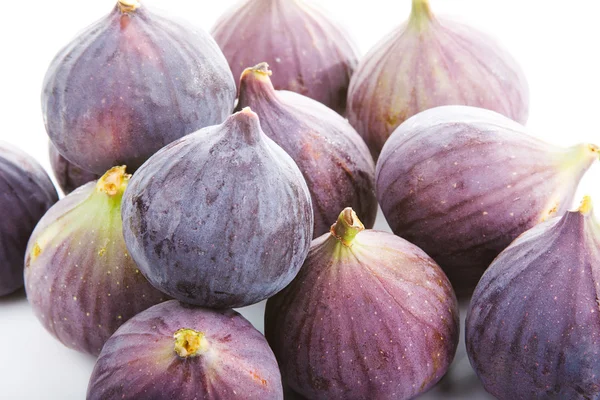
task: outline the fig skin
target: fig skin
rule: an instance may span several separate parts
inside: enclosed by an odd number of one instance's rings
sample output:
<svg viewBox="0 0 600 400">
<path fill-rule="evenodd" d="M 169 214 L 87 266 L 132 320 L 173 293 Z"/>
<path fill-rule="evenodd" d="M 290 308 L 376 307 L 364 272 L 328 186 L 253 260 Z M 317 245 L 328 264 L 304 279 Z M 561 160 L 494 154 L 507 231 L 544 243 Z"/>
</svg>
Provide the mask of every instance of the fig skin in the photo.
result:
<svg viewBox="0 0 600 400">
<path fill-rule="evenodd" d="M 52 182 L 42 166 L 31 156 L 6 142 L 0 141 L 0 209 L 2 213 L 0 220 L 0 296 L 4 296 L 14 292 L 23 286 L 23 261 L 28 240 L 37 223 L 44 214 L 58 199 L 58 195 Z"/>
<path fill-rule="evenodd" d="M 225 55 L 235 77 L 240 77 L 245 68 L 265 61 L 277 70 L 271 81 L 277 90 L 288 90 L 304 95 L 324 104 L 342 115 L 345 113 L 348 88 L 352 74 L 358 63 L 358 55 L 355 47 L 345 31 L 321 12 L 301 0 L 248 0 L 233 8 L 220 19 L 212 30 L 213 36 Z"/>
<path fill-rule="evenodd" d="M 299 169 L 289 155 L 262 132 L 257 115 L 247 108 L 231 116 L 221 125 L 206 128 L 170 144 L 150 158 L 133 177 L 125 194 L 123 211 L 124 234 L 127 247 L 142 272 L 154 286 L 176 299 L 192 304 L 213 308 L 239 307 L 256 303 L 283 289 L 296 275 L 307 255 L 313 233 L 313 213 L 309 191 Z"/>
<path fill-rule="evenodd" d="M 298 165 L 306 181 L 311 194 L 313 208 L 315 215 L 313 238 L 328 232 L 331 225 L 336 221 L 341 209 L 350 206 L 364 216 L 364 225 L 370 229 L 374 224 L 377 212 L 377 202 L 375 194 L 375 166 L 365 143 L 345 119 L 320 103 L 304 96 L 288 91 L 275 91 L 270 79 L 271 74 L 266 63 L 262 63 L 254 67 L 246 69 L 241 76 L 238 109 L 249 106 L 259 115 L 264 132 L 290 155 Z"/>
<path fill-rule="evenodd" d="M 101 177 L 100 176 L 84 170 L 70 162 L 61 155 L 51 141 L 49 141 L 49 157 L 51 166 L 55 177 L 60 187 L 64 194 L 68 194 L 70 193 L 79 187 L 89 182 L 97 180 Z"/>
<path fill-rule="evenodd" d="M 155 306 L 137 315 L 121 327 L 106 343 L 95 365 L 88 387 L 87 400 L 139 399 L 148 400 L 187 400 L 192 399 L 215 400 L 220 399 L 283 400 L 283 390 L 276 360 L 264 337 L 245 319 L 234 310 L 213 310 L 198 308 L 171 300 Z M 183 335 L 190 330 L 189 336 Z"/>
<path fill-rule="evenodd" d="M 600 154 L 598 146 L 583 144 L 566 149 L 553 146 L 527 134 L 523 126 L 492 111 L 464 106 L 444 106 L 425 111 L 409 119 L 396 130 L 385 145 L 376 168 L 376 185 L 379 204 L 393 232 L 420 247 L 442 267 L 452 283 L 459 298 L 471 295 L 479 279 L 492 260 L 520 234 L 548 218 L 564 214 L 571 205 L 579 180 Z"/>
<path fill-rule="evenodd" d="M 600 331 L 598 324 L 599 305 L 598 290 L 600 283 L 600 226 L 593 216 L 590 199 L 586 198 L 578 211 L 569 212 L 561 218 L 555 218 L 533 228 L 522 235 L 500 254 L 483 276 L 473 296 L 466 320 L 466 338 L 467 352 L 472 365 L 487 390 L 499 399 L 600 399 L 600 355 L 598 351 Z"/>
<path fill-rule="evenodd" d="M 493 110 L 523 124 L 527 122 L 529 105 L 529 88 L 523 72 L 513 57 L 491 37 L 471 27 L 446 18 L 437 18 L 431 11 L 428 0 L 413 0 L 412 12 L 409 19 L 377 44 L 360 62 L 349 86 L 347 115 L 350 122 L 365 140 L 376 161 L 385 142 L 396 128 L 410 117 L 422 111 L 439 106 L 450 105 L 465 105 Z"/>
<path fill-rule="evenodd" d="M 220 123 L 232 112 L 235 96 L 235 83 L 223 54 L 208 33 L 180 22 L 168 19 L 138 4 L 121 0 L 109 15 L 89 27 L 58 53 L 47 71 L 42 92 L 42 108 L 47 132 L 61 154 L 71 162 L 86 170 L 100 175 L 115 165 L 127 165 L 130 171 L 134 171 L 150 156 L 165 145 L 200 128 Z"/>
<path fill-rule="evenodd" d="M 329 233 L 313 240 L 309 254 L 299 274 L 289 286 L 267 301 L 265 316 L 265 335 L 279 362 L 284 382 L 295 392 L 309 399 L 345 400 L 364 399 L 410 399 L 429 389 L 444 375 L 454 356 L 459 338 L 458 304 L 450 283 L 438 265 L 420 249 L 401 238 L 385 232 L 366 230 L 351 209 L 347 207 Z"/>
<path fill-rule="evenodd" d="M 97 182 L 90 182 L 63 198 L 50 209 L 39 222 L 29 240 L 25 261 L 25 285 L 28 300 L 35 314 L 47 331 L 66 346 L 81 352 L 98 355 L 107 339 L 128 319 L 151 306 L 169 298 L 154 288 L 141 274 L 126 249 L 123 237 L 120 208 L 123 192 L 129 179 L 124 167 L 113 167 Z"/>
</svg>

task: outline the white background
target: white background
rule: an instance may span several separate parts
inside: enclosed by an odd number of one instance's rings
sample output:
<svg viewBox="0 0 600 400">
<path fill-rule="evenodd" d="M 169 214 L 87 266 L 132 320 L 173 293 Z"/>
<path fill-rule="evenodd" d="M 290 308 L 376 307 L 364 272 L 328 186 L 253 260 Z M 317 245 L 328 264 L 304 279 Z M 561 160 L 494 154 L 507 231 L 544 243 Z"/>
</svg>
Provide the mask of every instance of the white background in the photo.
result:
<svg viewBox="0 0 600 400">
<path fill-rule="evenodd" d="M 600 145 L 600 131 L 597 120 L 600 115 L 600 60 L 598 50 L 600 3 L 594 0 L 562 1 L 482 0 L 431 0 L 434 13 L 452 15 L 497 37 L 520 62 L 529 80 L 531 95 L 529 126 L 533 134 L 559 145 L 570 145 L 580 142 L 594 142 Z M 40 110 L 40 90 L 45 71 L 56 52 L 85 27 L 109 12 L 114 5 L 114 0 L 13 1 L 3 1 L 0 17 L 0 139 L 16 144 L 48 167 L 46 138 Z M 0 399 L 84 399 L 89 375 L 93 366 L 93 359 L 65 348 L 49 336 L 33 316 L 22 292 L 0 300 Z M 379 0 L 359 1 L 321 0 L 320 5 L 333 17 L 343 23 L 354 38 L 363 54 L 382 37 L 408 17 L 410 0 Z M 236 2 L 230 0 L 210 1 L 188 0 L 146 0 L 144 4 L 167 10 L 209 30 L 219 15 Z M 453 379 L 470 390 L 464 394 L 448 394 L 430 393 L 425 398 L 484 398 L 475 385 L 466 360 L 459 354 L 458 367 L 452 371 Z M 590 193 L 600 203 L 600 166 L 595 165 L 582 182 L 578 196 Z M 244 314 L 262 330 L 262 305 L 257 305 Z M 380 214 L 377 227 L 386 228 Z"/>
</svg>

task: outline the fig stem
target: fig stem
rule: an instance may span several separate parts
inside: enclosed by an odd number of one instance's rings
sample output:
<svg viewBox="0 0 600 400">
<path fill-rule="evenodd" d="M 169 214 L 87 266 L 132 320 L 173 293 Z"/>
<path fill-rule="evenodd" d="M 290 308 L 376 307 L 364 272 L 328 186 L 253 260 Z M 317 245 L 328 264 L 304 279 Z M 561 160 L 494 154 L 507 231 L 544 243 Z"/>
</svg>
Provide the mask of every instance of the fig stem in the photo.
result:
<svg viewBox="0 0 600 400">
<path fill-rule="evenodd" d="M 183 328 L 174 333 L 175 343 L 174 350 L 178 355 L 179 357 L 184 358 L 194 357 L 205 353 L 208 349 L 208 343 L 203 332 L 188 328 Z"/>
<path fill-rule="evenodd" d="M 355 213 L 352 208 L 348 207 L 341 212 L 336 223 L 332 225 L 330 233 L 344 245 L 348 247 L 352 246 L 352 243 L 357 234 L 364 230 L 364 226 Z"/>
<path fill-rule="evenodd" d="M 138 9 L 141 5 L 138 0 L 118 0 L 118 4 L 119 8 L 122 13 L 128 13 L 133 12 Z"/>
<path fill-rule="evenodd" d="M 126 169 L 126 166 L 116 166 L 107 171 L 96 183 L 96 191 L 104 193 L 111 197 L 113 197 L 124 193 L 128 182 L 131 175 L 125 173 Z"/>
<path fill-rule="evenodd" d="M 430 7 L 429 0 L 412 0 L 412 8 L 409 22 L 420 29 L 424 26 L 426 22 L 431 21 L 433 14 Z"/>
<path fill-rule="evenodd" d="M 593 210 L 593 205 L 592 201 L 591 196 L 588 195 L 584 196 L 584 197 L 578 210 L 579 213 L 585 216 L 591 215 Z"/>
</svg>

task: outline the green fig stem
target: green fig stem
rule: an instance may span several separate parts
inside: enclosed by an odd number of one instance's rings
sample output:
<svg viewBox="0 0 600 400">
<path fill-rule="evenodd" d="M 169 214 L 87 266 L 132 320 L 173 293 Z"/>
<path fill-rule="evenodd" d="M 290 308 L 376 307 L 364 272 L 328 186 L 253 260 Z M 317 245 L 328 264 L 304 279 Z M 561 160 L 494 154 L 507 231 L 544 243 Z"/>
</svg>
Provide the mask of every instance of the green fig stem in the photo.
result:
<svg viewBox="0 0 600 400">
<path fill-rule="evenodd" d="M 592 215 L 593 211 L 593 205 L 592 201 L 591 196 L 587 195 L 585 195 L 577 211 L 584 216 L 587 216 Z"/>
<path fill-rule="evenodd" d="M 429 0 L 412 0 L 412 8 L 409 23 L 418 28 L 418 29 L 422 29 L 427 23 L 433 19 L 433 14 L 430 7 Z"/>
<path fill-rule="evenodd" d="M 186 358 L 195 357 L 204 353 L 208 350 L 209 344 L 203 332 L 198 331 L 188 328 L 183 328 L 174 333 L 174 337 L 175 341 L 174 350 L 180 358 Z"/>
<path fill-rule="evenodd" d="M 116 166 L 107 171 L 96 183 L 96 188 L 97 192 L 104 193 L 110 197 L 114 197 L 118 195 L 122 195 L 124 192 L 131 175 L 125 173 L 126 169 L 126 166 Z"/>
<path fill-rule="evenodd" d="M 262 62 L 253 67 L 247 68 L 243 71 L 242 75 L 242 79 L 250 74 L 251 74 L 255 77 L 260 79 L 265 80 L 272 75 L 272 71 L 269 70 L 269 66 L 267 62 Z"/>
<path fill-rule="evenodd" d="M 122 13 L 129 13 L 133 12 L 138 9 L 141 5 L 139 1 L 135 0 L 118 0 L 118 4 L 117 2 L 119 8 Z"/>
<path fill-rule="evenodd" d="M 352 208 L 348 207 L 341 212 L 336 223 L 332 225 L 330 233 L 344 245 L 351 248 L 353 241 L 357 235 L 357 234 L 366 229 L 355 213 Z"/>
</svg>

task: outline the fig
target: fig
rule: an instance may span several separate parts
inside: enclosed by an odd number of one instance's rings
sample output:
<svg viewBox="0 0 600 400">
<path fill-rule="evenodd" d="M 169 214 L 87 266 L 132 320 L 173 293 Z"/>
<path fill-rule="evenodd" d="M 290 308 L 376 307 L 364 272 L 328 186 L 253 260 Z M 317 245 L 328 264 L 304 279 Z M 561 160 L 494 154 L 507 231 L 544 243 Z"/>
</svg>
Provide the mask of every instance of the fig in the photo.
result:
<svg viewBox="0 0 600 400">
<path fill-rule="evenodd" d="M 123 325 L 106 343 L 95 365 L 88 387 L 87 400 L 140 399 L 155 400 L 228 399 L 283 400 L 283 392 L 281 379 L 276 360 L 263 335 L 238 313 L 232 310 L 212 310 L 195 307 L 172 300 L 152 307 L 136 316 Z"/>
<path fill-rule="evenodd" d="M 88 28 L 58 53 L 46 73 L 42 95 L 42 109 L 47 132 L 60 153 L 71 162 L 88 171 L 101 175 L 115 165 L 127 165 L 130 171 L 134 171 L 155 152 L 167 144 L 200 128 L 220 123 L 232 112 L 235 96 L 235 82 L 223 54 L 208 33 L 149 10 L 134 0 L 119 0 L 111 13 Z"/>
<path fill-rule="evenodd" d="M 125 240 L 130 253 L 142 272 L 154 286 L 176 299 L 192 304 L 214 308 L 239 307 L 256 303 L 283 289 L 296 275 L 307 255 L 313 233 L 313 213 L 309 191 L 300 171 L 289 155 L 262 132 L 257 114 L 246 108 L 228 118 L 223 124 L 206 128 L 167 145 L 148 160 L 133 177 L 125 195 L 122 213 Z"/>
<path fill-rule="evenodd" d="M 500 399 L 600 399 L 600 354 L 598 349 L 600 301 L 598 295 L 600 283 L 600 226 L 593 216 L 591 200 L 587 196 L 578 211 L 567 212 L 563 217 L 554 218 L 527 231 L 517 239 L 496 258 L 478 284 L 472 299 L 466 321 L 466 345 L 470 361 L 487 391 Z"/>
<path fill-rule="evenodd" d="M 298 275 L 288 287 L 267 301 L 265 316 L 265 333 L 279 363 L 284 381 L 292 390 L 307 399 L 347 400 L 360 399 L 410 399 L 429 389 L 444 375 L 454 356 L 459 338 L 458 304 L 450 283 L 436 263 L 419 248 L 401 238 L 386 232 L 366 230 L 352 209 L 345 208 L 329 233 L 313 240 L 308 257 Z"/>
<path fill-rule="evenodd" d="M 49 157 L 51 166 L 55 177 L 60 187 L 64 194 L 69 194 L 77 188 L 89 182 L 97 180 L 101 177 L 100 176 L 84 170 L 70 162 L 61 155 L 51 141 L 49 141 Z"/>
<path fill-rule="evenodd" d="M 347 118 L 365 140 L 376 160 L 385 142 L 394 130 L 406 119 L 426 109 L 447 105 L 467 105 L 493 110 L 523 124 L 527 121 L 529 104 L 529 88 L 523 72 L 512 56 L 491 37 L 464 24 L 445 18 L 437 18 L 431 11 L 428 0 L 412 0 L 412 11 L 409 19 L 377 44 L 360 62 L 349 86 Z"/>
<path fill-rule="evenodd" d="M 273 84 L 277 90 L 288 90 L 304 95 L 320 102 L 341 114 L 345 112 L 348 87 L 352 74 L 358 63 L 358 57 L 355 45 L 344 30 L 323 13 L 301 0 L 247 0 L 230 10 L 217 22 L 212 31 L 213 36 L 227 59 L 235 77 L 239 77 L 246 67 L 264 62 L 276 67 L 277 74 L 273 77 Z"/>
<path fill-rule="evenodd" d="M 86 184 L 62 199 L 51 208 L 39 222 L 30 238 L 25 259 L 25 286 L 28 299 L 36 316 L 47 330 L 67 347 L 97 356 L 106 341 L 125 321 L 149 307 L 167 299 L 165 295 L 153 288 L 141 274 L 126 250 L 122 232 L 121 211 L 122 196 L 129 179 L 124 167 L 114 167 L 103 175 L 98 181 Z"/>
<path fill-rule="evenodd" d="M 28 240 L 37 223 L 48 209 L 58 200 L 58 195 L 49 177 L 41 165 L 31 156 L 6 142 L 0 141 L 0 209 L 2 213 L 0 220 L 0 296 L 10 294 L 23 286 L 23 261 Z"/>
<path fill-rule="evenodd" d="M 365 224 L 369 229 L 373 226 L 377 212 L 377 203 L 374 186 L 374 163 L 364 142 L 347 121 L 339 115 L 318 102 L 299 94 L 287 91 L 275 91 L 270 78 L 271 72 L 265 62 L 247 70 L 241 75 L 238 108 L 249 106 L 259 115 L 264 132 L 290 155 L 298 165 L 306 181 L 311 194 L 314 217 L 314 238 L 327 233 L 339 214 L 339 210 L 350 205 L 363 215 Z"/>
<path fill-rule="evenodd" d="M 376 167 L 376 186 L 379 203 L 393 232 L 420 247 L 444 269 L 459 297 L 470 296 L 482 274 L 496 256 L 519 235 L 535 225 L 551 217 L 563 215 L 571 205 L 579 180 L 599 155 L 600 150 L 596 145 L 584 144 L 565 149 L 546 143 L 528 134 L 523 126 L 493 111 L 465 106 L 444 106 L 424 111 L 410 118 L 394 132 L 384 147 Z"/>
</svg>

